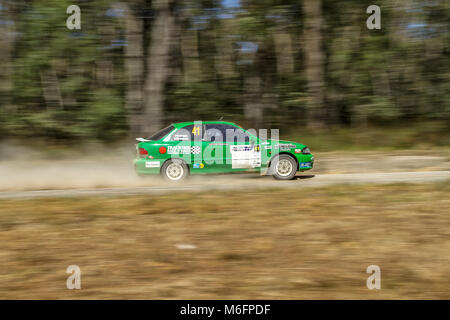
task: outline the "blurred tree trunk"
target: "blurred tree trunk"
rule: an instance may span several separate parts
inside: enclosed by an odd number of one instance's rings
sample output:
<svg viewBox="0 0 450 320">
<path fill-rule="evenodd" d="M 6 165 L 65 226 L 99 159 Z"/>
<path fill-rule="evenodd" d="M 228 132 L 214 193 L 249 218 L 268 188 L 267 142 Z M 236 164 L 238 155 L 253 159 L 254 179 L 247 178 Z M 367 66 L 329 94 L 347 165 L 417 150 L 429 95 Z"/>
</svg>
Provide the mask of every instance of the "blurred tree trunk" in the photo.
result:
<svg viewBox="0 0 450 320">
<path fill-rule="evenodd" d="M 235 69 L 233 55 L 233 42 L 229 35 L 236 31 L 236 22 L 232 19 L 223 19 L 218 22 L 217 27 L 215 31 L 215 36 L 216 54 L 214 58 L 214 63 L 216 72 L 224 79 L 236 77 L 237 73 Z"/>
<path fill-rule="evenodd" d="M 277 62 L 277 71 L 280 76 L 285 75 L 292 74 L 294 70 L 294 60 L 292 42 L 291 35 L 287 32 L 282 30 L 282 28 L 278 28 L 273 31 L 273 36 L 275 47 Z"/>
<path fill-rule="evenodd" d="M 106 50 L 98 55 L 95 61 L 95 87 L 98 88 L 115 87 L 114 78 L 115 67 L 113 61 L 113 55 Z M 108 24 L 104 24 L 98 28 L 98 31 L 101 36 L 101 41 L 105 46 L 110 45 L 114 41 L 115 37 L 115 31 L 113 26 Z"/>
<path fill-rule="evenodd" d="M 128 119 L 129 133 L 131 137 L 137 137 L 141 132 L 141 116 L 143 109 L 143 93 L 142 91 L 144 75 L 144 57 L 143 53 L 144 37 L 144 29 L 143 22 L 135 14 L 128 4 L 124 2 L 120 4 L 124 10 L 124 20 L 126 32 L 126 39 L 127 45 L 125 48 L 125 69 L 127 77 L 126 108 L 128 115 Z M 143 5 L 142 1 L 138 1 L 137 5 Z"/>
<path fill-rule="evenodd" d="M 183 68 L 184 80 L 186 83 L 195 82 L 201 80 L 201 73 L 199 56 L 198 45 L 198 30 L 187 30 L 183 28 L 181 38 L 181 48 L 183 63 Z"/>
<path fill-rule="evenodd" d="M 63 109 L 63 100 L 61 94 L 59 82 L 57 75 L 53 67 L 51 65 L 48 70 L 41 71 L 40 74 L 42 89 L 45 102 L 46 102 L 47 110 L 54 109 Z"/>
<path fill-rule="evenodd" d="M 262 79 L 258 74 L 253 76 L 247 77 L 244 80 L 244 115 L 246 119 L 248 124 L 254 129 L 258 129 L 261 127 L 263 120 L 263 106 L 261 98 Z"/>
<path fill-rule="evenodd" d="M 0 12 L 0 66 L 1 70 L 0 75 L 0 105 L 10 106 L 11 102 L 13 84 L 12 80 L 13 68 L 13 59 L 12 59 L 15 47 L 16 33 L 15 35 L 16 26 L 16 22 L 14 18 L 15 9 L 14 6 L 13 1 L 3 1 L 2 4 L 5 7 Z"/>
<path fill-rule="evenodd" d="M 199 33 L 198 28 L 194 28 L 191 20 L 198 14 L 195 0 L 184 0 L 177 13 L 175 35 L 172 41 L 178 44 L 179 53 L 181 54 L 181 62 L 179 71 L 181 71 L 183 82 L 187 84 L 201 80 L 201 75 L 199 55 Z"/>
<path fill-rule="evenodd" d="M 260 128 L 263 124 L 264 111 L 265 107 L 263 101 L 264 74 L 265 52 L 265 43 L 263 39 L 259 41 L 253 41 L 253 43 L 257 45 L 258 48 L 255 52 L 241 53 L 239 59 L 244 60 L 253 61 L 243 71 L 243 93 L 244 115 L 247 125 L 254 129 Z"/>
<path fill-rule="evenodd" d="M 151 41 L 149 45 L 147 63 L 147 76 L 144 88 L 144 107 L 142 121 L 142 132 L 145 134 L 150 134 L 160 129 L 163 123 L 163 117 L 164 89 L 167 78 L 170 72 L 169 67 L 169 55 L 172 39 L 174 35 L 175 21 L 171 11 L 169 0 L 156 0 L 153 6 L 156 12 L 156 16 L 152 25 L 151 34 Z"/>
<path fill-rule="evenodd" d="M 324 55 L 322 45 L 322 35 L 321 31 L 322 19 L 321 0 L 303 0 L 303 11 L 305 19 L 304 34 L 304 61 L 306 77 L 308 84 L 308 91 L 309 97 L 308 101 L 309 113 L 309 126 L 319 128 L 324 125 L 325 116 L 324 107 Z"/>
</svg>

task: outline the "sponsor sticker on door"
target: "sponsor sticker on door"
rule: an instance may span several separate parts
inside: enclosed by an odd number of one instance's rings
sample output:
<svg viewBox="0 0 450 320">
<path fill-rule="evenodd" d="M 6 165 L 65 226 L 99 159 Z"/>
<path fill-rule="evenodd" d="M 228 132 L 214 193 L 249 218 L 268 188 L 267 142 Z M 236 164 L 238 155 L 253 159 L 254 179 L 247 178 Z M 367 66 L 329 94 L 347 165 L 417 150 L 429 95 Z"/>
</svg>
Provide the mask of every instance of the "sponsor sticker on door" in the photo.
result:
<svg viewBox="0 0 450 320">
<path fill-rule="evenodd" d="M 261 166 L 261 158 L 260 147 L 259 145 L 255 146 L 251 145 L 231 145 L 230 150 L 232 161 L 232 169 L 247 168 L 253 168 Z"/>
<path fill-rule="evenodd" d="M 190 154 L 191 152 L 191 147 L 188 145 L 178 145 L 176 146 L 168 146 L 168 154 Z"/>
</svg>

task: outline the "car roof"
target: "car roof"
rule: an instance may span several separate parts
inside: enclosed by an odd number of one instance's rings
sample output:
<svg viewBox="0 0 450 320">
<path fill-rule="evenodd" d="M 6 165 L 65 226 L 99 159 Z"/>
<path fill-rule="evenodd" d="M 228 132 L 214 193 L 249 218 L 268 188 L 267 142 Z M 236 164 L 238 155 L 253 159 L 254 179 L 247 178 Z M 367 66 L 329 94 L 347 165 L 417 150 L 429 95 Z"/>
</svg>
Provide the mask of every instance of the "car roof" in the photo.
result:
<svg viewBox="0 0 450 320">
<path fill-rule="evenodd" d="M 227 124 L 239 127 L 238 125 L 232 122 L 222 121 L 205 121 L 197 120 L 199 121 L 197 122 L 202 122 L 202 124 Z M 180 128 L 184 127 L 188 125 L 193 125 L 196 121 L 192 121 L 188 122 L 184 122 L 176 123 L 171 124 L 176 128 Z"/>
</svg>

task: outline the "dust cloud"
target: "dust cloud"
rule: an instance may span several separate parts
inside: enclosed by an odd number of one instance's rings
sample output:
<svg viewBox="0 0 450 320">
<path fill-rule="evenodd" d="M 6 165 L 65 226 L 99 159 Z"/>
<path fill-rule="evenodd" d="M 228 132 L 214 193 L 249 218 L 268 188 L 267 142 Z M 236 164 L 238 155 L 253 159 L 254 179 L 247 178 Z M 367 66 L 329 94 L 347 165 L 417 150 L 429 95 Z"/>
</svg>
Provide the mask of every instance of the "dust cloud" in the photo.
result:
<svg viewBox="0 0 450 320">
<path fill-rule="evenodd" d="M 130 142 L 117 144 L 109 146 L 94 142 L 71 148 L 58 149 L 54 150 L 45 145 L 41 151 L 37 145 L 26 146 L 22 143 L 14 141 L 0 142 L 0 192 L 9 191 L 103 188 L 173 187 L 173 183 L 168 182 L 158 176 L 152 175 L 142 177 L 135 174 L 133 164 L 133 160 L 135 156 L 135 144 Z M 341 153 L 321 153 L 315 154 L 316 159 L 314 169 L 304 174 L 380 173 L 393 172 L 428 171 L 441 171 L 450 170 L 450 157 L 446 154 L 430 154 L 414 151 L 391 152 Z M 240 184 L 253 184 L 272 179 L 271 177 L 261 177 L 259 173 L 250 174 L 217 175 L 213 177 L 200 175 L 176 184 L 181 187 L 204 186 L 222 184 L 233 186 Z"/>
<path fill-rule="evenodd" d="M 140 177 L 135 174 L 133 166 L 133 161 L 135 154 L 134 144 L 121 145 L 108 148 L 98 144 L 91 144 L 76 147 L 76 151 L 66 151 L 62 154 L 58 153 L 54 154 L 48 151 L 41 152 L 35 148 L 31 148 L 11 142 L 2 142 L 0 146 L 0 191 L 21 190 L 34 190 L 80 188 L 119 187 L 128 187 L 148 186 L 163 181 L 158 177 Z"/>
<path fill-rule="evenodd" d="M 75 146 L 71 149 L 56 150 L 52 151 L 46 147 L 44 151 L 40 151 L 38 147 L 34 146 L 29 147 L 14 141 L 0 143 L 0 192 L 11 191 L 75 189 L 100 188 L 126 188 L 149 187 L 170 188 L 175 184 L 155 175 L 139 176 L 135 173 L 133 163 L 136 154 L 135 143 L 124 143 L 108 146 L 93 142 L 79 146 Z M 198 175 L 185 181 L 175 183 L 180 187 L 191 187 L 199 185 L 214 185 L 221 183 L 236 184 L 260 177 L 259 172 L 252 175 L 245 174 L 239 175 L 218 175 L 212 180 L 210 176 Z"/>
</svg>

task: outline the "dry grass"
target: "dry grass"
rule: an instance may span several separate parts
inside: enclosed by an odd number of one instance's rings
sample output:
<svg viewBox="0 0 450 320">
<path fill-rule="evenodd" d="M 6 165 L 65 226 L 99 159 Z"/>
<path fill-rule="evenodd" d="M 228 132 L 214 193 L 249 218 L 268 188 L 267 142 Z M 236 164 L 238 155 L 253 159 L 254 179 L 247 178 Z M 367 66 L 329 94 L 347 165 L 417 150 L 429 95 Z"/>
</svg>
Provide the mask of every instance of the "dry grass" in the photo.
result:
<svg viewBox="0 0 450 320">
<path fill-rule="evenodd" d="M 60 199 L 49 200 L 0 201 L 0 298 L 49 299 L 95 298 L 180 299 L 307 299 L 450 298 L 450 183 L 435 184 L 371 186 L 344 186 L 315 189 L 279 190 L 190 194 L 146 197 Z M 382 273 L 382 289 L 378 291 L 366 289 L 366 267 L 372 264 L 380 265 Z M 82 290 L 67 290 L 65 269 L 71 264 L 80 265 L 82 273 Z M 195 245 L 194 249 L 178 249 L 179 244 Z"/>
</svg>

